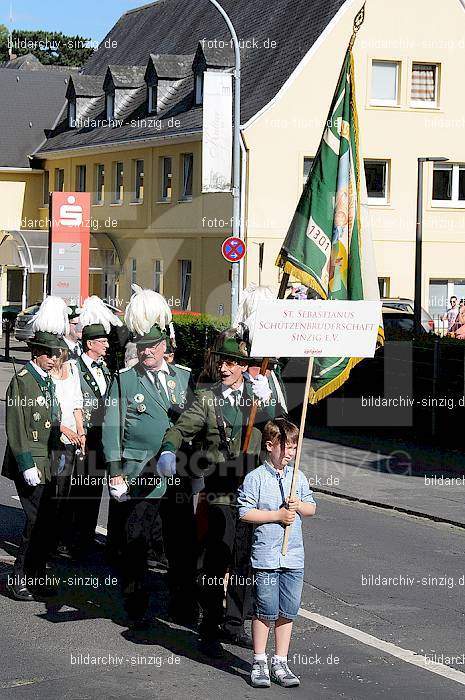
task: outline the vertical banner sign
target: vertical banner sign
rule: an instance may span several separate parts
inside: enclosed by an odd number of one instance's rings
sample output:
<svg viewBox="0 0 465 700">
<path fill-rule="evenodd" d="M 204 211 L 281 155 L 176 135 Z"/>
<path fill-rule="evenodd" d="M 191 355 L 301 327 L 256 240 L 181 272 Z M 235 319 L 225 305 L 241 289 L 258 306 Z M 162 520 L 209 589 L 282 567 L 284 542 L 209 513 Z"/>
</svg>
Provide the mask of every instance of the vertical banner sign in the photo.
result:
<svg viewBox="0 0 465 700">
<path fill-rule="evenodd" d="M 231 73 L 204 71 L 203 121 L 202 184 L 202 192 L 229 192 L 231 188 L 232 154 L 232 77 Z"/>
<path fill-rule="evenodd" d="M 51 206 L 49 242 L 49 293 L 61 297 L 67 302 L 74 298 L 80 304 L 89 294 L 90 205 L 90 193 L 72 192 L 53 192 L 51 196 Z"/>
</svg>

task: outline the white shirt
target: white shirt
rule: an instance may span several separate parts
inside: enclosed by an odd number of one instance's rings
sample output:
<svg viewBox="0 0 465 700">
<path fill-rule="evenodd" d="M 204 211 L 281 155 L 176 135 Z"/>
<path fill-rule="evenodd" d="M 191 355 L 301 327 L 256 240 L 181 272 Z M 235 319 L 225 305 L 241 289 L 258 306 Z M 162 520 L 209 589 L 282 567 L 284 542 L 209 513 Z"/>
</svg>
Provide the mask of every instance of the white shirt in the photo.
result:
<svg viewBox="0 0 465 700">
<path fill-rule="evenodd" d="M 63 339 L 71 352 L 75 352 L 75 350 L 80 357 L 83 354 L 81 346 L 79 342 L 74 342 L 63 336 Z"/>
<path fill-rule="evenodd" d="M 94 378 L 99 388 L 101 394 L 104 396 L 107 390 L 107 386 L 105 378 L 102 369 L 96 367 L 92 367 L 93 360 L 89 356 L 87 353 L 82 353 L 81 358 L 87 367 Z M 102 360 L 102 365 L 104 364 Z"/>
<path fill-rule="evenodd" d="M 168 365 L 164 359 L 161 366 L 158 370 L 146 370 L 146 372 L 153 384 L 155 384 L 155 375 L 157 376 L 159 381 L 165 392 L 168 399 L 169 397 L 167 385 L 167 379 L 166 375 L 169 375 L 169 369 Z"/>
<path fill-rule="evenodd" d="M 233 396 L 232 395 L 233 391 L 239 391 L 240 393 L 239 399 L 242 399 L 244 388 L 244 381 L 243 381 L 240 386 L 235 390 L 230 387 L 226 387 L 222 384 L 222 394 L 225 399 L 227 398 L 232 406 L 236 406 L 235 401 Z"/>
<path fill-rule="evenodd" d="M 44 379 L 46 379 L 49 375 L 50 374 L 38 366 L 35 362 L 31 360 L 31 364 L 38 374 Z"/>
<path fill-rule="evenodd" d="M 80 383 L 79 374 L 72 362 L 67 362 L 68 376 L 66 379 L 59 379 L 52 376 L 55 388 L 56 397 L 60 406 L 61 412 L 61 424 L 77 433 L 76 422 L 74 412 L 77 409 L 82 409 L 83 405 L 83 398 Z M 66 444 L 70 444 L 69 438 L 61 434 L 61 441 Z"/>
</svg>

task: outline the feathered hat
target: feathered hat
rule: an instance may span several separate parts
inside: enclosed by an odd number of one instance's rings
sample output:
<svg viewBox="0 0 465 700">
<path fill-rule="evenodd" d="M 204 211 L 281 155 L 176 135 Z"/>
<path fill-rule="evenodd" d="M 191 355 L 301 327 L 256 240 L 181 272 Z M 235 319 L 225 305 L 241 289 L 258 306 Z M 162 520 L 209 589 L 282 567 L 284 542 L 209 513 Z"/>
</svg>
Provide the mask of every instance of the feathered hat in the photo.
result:
<svg viewBox="0 0 465 700">
<path fill-rule="evenodd" d="M 75 299 L 70 299 L 67 306 L 68 319 L 70 321 L 76 318 L 79 318 L 82 311 L 82 308 L 80 308 Z"/>
<path fill-rule="evenodd" d="M 55 349 L 59 348 L 66 349 L 67 345 L 61 337 L 69 332 L 69 322 L 66 302 L 62 298 L 55 296 L 47 296 L 40 306 L 39 309 L 30 322 L 34 333 L 33 337 L 29 341 L 29 345 L 36 347 L 38 346 L 51 349 Z"/>
<path fill-rule="evenodd" d="M 104 303 L 99 297 L 93 295 L 84 301 L 80 315 L 80 322 L 82 326 L 82 339 L 83 341 L 107 337 L 110 332 L 111 326 L 123 326 L 122 322 Z"/>
<path fill-rule="evenodd" d="M 168 332 L 172 319 L 172 315 L 171 310 L 166 300 L 161 294 L 149 289 L 144 289 L 133 283 L 132 288 L 134 292 L 128 304 L 125 314 L 125 321 L 128 328 L 132 334 L 134 342 L 138 345 L 151 345 L 167 338 L 171 333 Z"/>
</svg>

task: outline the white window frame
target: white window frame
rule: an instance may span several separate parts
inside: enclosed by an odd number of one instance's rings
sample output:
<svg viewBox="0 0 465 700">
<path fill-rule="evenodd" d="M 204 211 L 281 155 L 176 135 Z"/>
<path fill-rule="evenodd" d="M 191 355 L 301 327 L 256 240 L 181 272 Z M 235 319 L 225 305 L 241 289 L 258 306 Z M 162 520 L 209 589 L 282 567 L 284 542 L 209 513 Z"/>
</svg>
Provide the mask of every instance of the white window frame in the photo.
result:
<svg viewBox="0 0 465 700">
<path fill-rule="evenodd" d="M 365 158 L 363 162 L 364 170 L 364 176 L 365 174 L 365 163 L 376 163 L 385 165 L 385 197 L 369 197 L 367 188 L 367 203 L 372 206 L 381 205 L 388 205 L 390 200 L 390 161 L 385 159 Z"/>
<path fill-rule="evenodd" d="M 198 106 L 203 104 L 204 96 L 204 71 L 200 71 L 195 73 L 195 105 Z"/>
<path fill-rule="evenodd" d="M 371 79 L 369 84 L 370 96 L 369 101 L 371 106 L 394 107 L 398 107 L 400 99 L 401 64 L 401 61 L 394 60 L 372 59 L 371 64 Z M 395 65 L 396 69 L 396 98 L 393 100 L 382 100 L 372 97 L 373 77 L 373 70 L 374 64 L 382 64 L 380 63 Z"/>
<path fill-rule="evenodd" d="M 153 262 L 153 290 L 163 295 L 164 279 L 164 267 L 162 259 L 155 259 Z"/>
<path fill-rule="evenodd" d="M 180 292 L 179 296 L 181 303 L 181 310 L 191 310 L 192 296 L 192 259 L 179 259 L 180 285 Z M 188 289 L 188 297 L 185 304 L 183 297 Z"/>
<path fill-rule="evenodd" d="M 148 113 L 153 114 L 157 112 L 157 85 L 148 85 Z"/>
<path fill-rule="evenodd" d="M 439 103 L 438 99 L 439 91 L 440 68 L 440 64 L 433 62 L 429 63 L 422 61 L 412 61 L 410 73 L 410 85 L 409 89 L 410 101 L 410 107 L 417 109 L 426 109 L 437 108 Z M 411 99 L 414 65 L 424 65 L 433 66 L 435 69 L 435 97 L 433 101 L 417 100 Z"/>
<path fill-rule="evenodd" d="M 194 183 L 194 153 L 181 153 L 181 159 L 180 178 L 181 182 L 180 193 L 180 201 L 187 202 L 192 201 L 193 197 Z M 188 157 L 192 162 L 191 181 L 191 190 L 190 194 L 185 193 L 187 184 L 185 176 L 185 164 Z"/>
<path fill-rule="evenodd" d="M 133 203 L 139 204 L 143 203 L 144 199 L 145 191 L 144 187 L 145 183 L 145 166 L 144 159 L 134 159 L 133 163 L 134 181 Z M 142 196 L 137 197 L 138 183 L 139 178 L 139 191 L 141 188 L 140 181 L 142 184 L 142 188 L 143 192 Z M 143 172 L 139 173 L 138 168 L 138 163 L 142 163 L 142 171 Z"/>
<path fill-rule="evenodd" d="M 54 179 L 55 181 L 54 183 L 56 192 L 63 192 L 64 190 L 64 181 L 65 177 L 64 170 L 63 168 L 55 168 L 55 175 Z M 62 173 L 62 186 L 59 185 L 60 173 Z"/>
<path fill-rule="evenodd" d="M 432 207 L 443 208 L 460 208 L 465 209 L 465 199 L 460 200 L 458 197 L 459 193 L 459 174 L 460 170 L 465 170 L 465 163 L 438 163 L 436 168 L 433 163 L 433 173 L 431 195 L 431 203 Z M 441 200 L 433 199 L 434 174 L 434 170 L 446 169 L 446 166 L 452 166 L 452 195 L 451 200 Z"/>
<path fill-rule="evenodd" d="M 94 205 L 103 205 L 105 197 L 105 166 L 101 163 L 97 163 L 95 166 L 95 180 Z M 100 172 L 101 173 L 102 185 L 100 189 L 99 184 Z"/>
<path fill-rule="evenodd" d="M 171 202 L 173 198 L 173 185 L 174 181 L 173 170 L 173 160 L 172 156 L 160 156 L 160 202 Z M 171 160 L 171 166 L 169 169 L 171 172 L 171 192 L 170 196 L 164 196 L 165 174 L 165 163 L 167 160 Z"/>
<path fill-rule="evenodd" d="M 115 161 L 113 165 L 113 197 L 112 204 L 117 205 L 122 205 L 124 200 L 124 161 Z M 120 174 L 121 171 L 121 186 L 118 186 Z"/>
<path fill-rule="evenodd" d="M 106 116 L 107 121 L 113 120 L 115 115 L 115 92 L 110 92 L 106 94 L 105 104 Z"/>
<path fill-rule="evenodd" d="M 131 258 L 130 261 L 130 279 L 131 285 L 133 284 L 137 284 L 137 259 L 135 258 Z"/>
</svg>

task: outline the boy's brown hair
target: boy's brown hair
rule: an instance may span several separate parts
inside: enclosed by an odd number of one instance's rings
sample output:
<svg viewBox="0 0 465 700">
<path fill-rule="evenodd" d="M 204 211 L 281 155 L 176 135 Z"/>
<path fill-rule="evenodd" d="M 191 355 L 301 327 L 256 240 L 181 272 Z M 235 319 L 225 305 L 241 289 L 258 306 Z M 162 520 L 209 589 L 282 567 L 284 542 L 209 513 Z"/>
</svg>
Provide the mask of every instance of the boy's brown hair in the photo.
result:
<svg viewBox="0 0 465 700">
<path fill-rule="evenodd" d="M 266 449 L 266 443 L 269 441 L 273 443 L 279 441 L 283 448 L 288 443 L 298 443 L 299 431 L 297 426 L 284 418 L 276 418 L 278 419 L 268 421 L 264 427 L 262 435 L 262 449 Z"/>
</svg>

